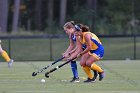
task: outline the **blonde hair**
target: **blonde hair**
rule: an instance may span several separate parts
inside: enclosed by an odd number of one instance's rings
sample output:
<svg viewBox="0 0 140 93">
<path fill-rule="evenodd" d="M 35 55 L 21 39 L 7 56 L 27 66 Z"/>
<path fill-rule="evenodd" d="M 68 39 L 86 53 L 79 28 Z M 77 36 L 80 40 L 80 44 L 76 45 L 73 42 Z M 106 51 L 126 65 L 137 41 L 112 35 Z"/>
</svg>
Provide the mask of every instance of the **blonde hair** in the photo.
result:
<svg viewBox="0 0 140 93">
<path fill-rule="evenodd" d="M 74 28 L 75 23 L 73 22 L 75 21 L 69 21 L 71 22 L 66 22 L 63 27 L 66 28 L 71 29 L 69 28 Z"/>
</svg>

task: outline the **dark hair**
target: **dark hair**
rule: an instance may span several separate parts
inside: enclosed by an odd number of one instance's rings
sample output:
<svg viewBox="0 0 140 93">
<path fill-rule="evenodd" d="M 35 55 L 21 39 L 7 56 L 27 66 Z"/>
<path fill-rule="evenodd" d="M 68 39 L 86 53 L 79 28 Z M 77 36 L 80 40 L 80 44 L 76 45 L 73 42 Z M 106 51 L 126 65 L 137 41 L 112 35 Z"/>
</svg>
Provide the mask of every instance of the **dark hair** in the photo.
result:
<svg viewBox="0 0 140 93">
<path fill-rule="evenodd" d="M 90 31 L 88 26 L 86 25 L 81 24 L 77 24 L 76 26 L 75 24 L 75 29 L 78 31 L 82 30 L 82 32 L 89 32 Z"/>
<path fill-rule="evenodd" d="M 63 27 L 70 29 L 70 28 L 74 28 L 75 24 L 74 21 L 69 21 L 71 22 L 66 22 Z"/>
<path fill-rule="evenodd" d="M 82 31 L 83 32 L 90 32 L 89 27 L 86 25 L 84 25 L 81 27 Z"/>
</svg>

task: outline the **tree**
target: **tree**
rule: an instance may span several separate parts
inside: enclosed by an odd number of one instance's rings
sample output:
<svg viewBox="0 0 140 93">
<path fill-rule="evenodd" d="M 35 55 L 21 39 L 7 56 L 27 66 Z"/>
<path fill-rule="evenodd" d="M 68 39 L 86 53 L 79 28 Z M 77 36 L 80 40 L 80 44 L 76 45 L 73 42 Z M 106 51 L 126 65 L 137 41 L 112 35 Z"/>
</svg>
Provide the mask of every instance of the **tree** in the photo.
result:
<svg viewBox="0 0 140 93">
<path fill-rule="evenodd" d="M 7 30 L 7 25 L 8 11 L 8 0 L 0 0 L 0 31 L 6 32 Z"/>
<path fill-rule="evenodd" d="M 95 25 L 97 13 L 97 0 L 87 0 L 87 4 L 88 8 L 92 11 L 89 12 L 94 12 L 90 14 L 92 15 L 89 15 L 89 19 L 92 19 L 90 24 L 91 28 L 94 28 L 94 30 L 96 26 Z"/>
<path fill-rule="evenodd" d="M 60 19 L 59 17 L 60 21 L 59 19 L 59 25 L 61 26 L 65 23 L 66 15 L 67 4 L 67 0 L 61 0 L 60 7 Z"/>
<path fill-rule="evenodd" d="M 42 0 L 36 0 L 35 7 L 35 24 L 37 28 L 37 30 L 41 30 L 42 23 L 41 22 L 41 16 L 42 18 L 41 13 Z"/>
<path fill-rule="evenodd" d="M 16 0 L 14 1 L 13 14 L 14 12 L 13 16 L 12 29 L 12 31 L 17 31 L 18 25 L 19 15 L 20 1 L 21 0 Z"/>
<path fill-rule="evenodd" d="M 53 22 L 53 6 L 54 0 L 48 0 L 48 19 L 47 17 L 48 21 L 47 22 L 48 26 L 52 26 Z"/>
</svg>

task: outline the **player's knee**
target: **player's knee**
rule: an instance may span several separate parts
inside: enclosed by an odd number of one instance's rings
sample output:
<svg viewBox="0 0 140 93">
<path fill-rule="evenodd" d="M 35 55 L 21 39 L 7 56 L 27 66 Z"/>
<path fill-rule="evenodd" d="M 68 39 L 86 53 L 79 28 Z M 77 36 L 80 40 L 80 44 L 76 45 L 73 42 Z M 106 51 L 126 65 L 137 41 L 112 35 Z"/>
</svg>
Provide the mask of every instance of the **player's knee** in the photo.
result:
<svg viewBox="0 0 140 93">
<path fill-rule="evenodd" d="M 0 47 L 0 54 L 3 53 L 4 50 Z"/>
<path fill-rule="evenodd" d="M 90 66 L 94 63 L 93 62 L 87 61 L 86 64 L 86 66 L 92 67 Z"/>
<path fill-rule="evenodd" d="M 83 67 L 87 65 L 83 62 L 80 62 L 80 65 Z"/>
</svg>

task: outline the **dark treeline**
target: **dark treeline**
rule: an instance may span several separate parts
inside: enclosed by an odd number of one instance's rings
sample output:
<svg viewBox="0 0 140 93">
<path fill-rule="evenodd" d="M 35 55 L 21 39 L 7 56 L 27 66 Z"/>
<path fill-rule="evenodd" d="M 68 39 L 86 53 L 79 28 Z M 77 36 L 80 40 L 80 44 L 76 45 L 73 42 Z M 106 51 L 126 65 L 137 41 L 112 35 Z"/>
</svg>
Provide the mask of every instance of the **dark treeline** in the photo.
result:
<svg viewBox="0 0 140 93">
<path fill-rule="evenodd" d="M 58 34 L 62 33 L 62 28 L 65 22 L 73 20 L 77 23 L 82 23 L 87 25 L 92 29 L 90 30 L 96 33 L 96 34 L 103 35 L 129 35 L 140 34 L 140 21 L 139 23 L 140 17 L 140 0 L 0 0 L 0 32 L 18 32 L 19 30 L 26 31 L 34 32 L 37 31 L 43 33 L 54 34 Z"/>
</svg>

